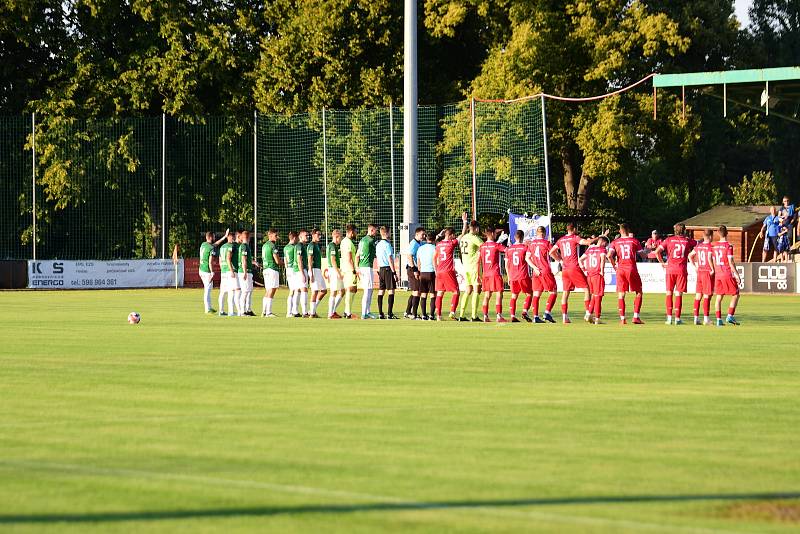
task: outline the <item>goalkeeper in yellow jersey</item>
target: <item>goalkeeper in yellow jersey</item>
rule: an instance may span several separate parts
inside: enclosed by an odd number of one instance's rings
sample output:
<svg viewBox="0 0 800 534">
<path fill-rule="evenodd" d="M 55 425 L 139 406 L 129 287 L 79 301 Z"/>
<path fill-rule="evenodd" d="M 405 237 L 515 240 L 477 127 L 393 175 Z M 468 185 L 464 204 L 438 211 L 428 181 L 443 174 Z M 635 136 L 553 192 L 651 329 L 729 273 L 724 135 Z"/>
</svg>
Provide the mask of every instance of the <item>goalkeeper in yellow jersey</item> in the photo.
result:
<svg viewBox="0 0 800 534">
<path fill-rule="evenodd" d="M 478 222 L 474 220 L 468 223 L 468 217 L 466 211 L 462 215 L 462 232 L 458 239 L 461 256 L 461 260 L 464 267 L 465 275 L 466 290 L 460 301 L 459 321 L 465 321 L 469 320 L 464 317 L 464 310 L 467 300 L 467 296 L 472 295 L 471 304 L 471 318 L 473 321 L 480 322 L 477 316 L 477 308 L 479 295 L 481 291 L 481 285 L 479 273 L 479 267 L 480 259 L 479 250 L 484 241 L 479 237 L 480 233 L 480 228 Z"/>
</svg>

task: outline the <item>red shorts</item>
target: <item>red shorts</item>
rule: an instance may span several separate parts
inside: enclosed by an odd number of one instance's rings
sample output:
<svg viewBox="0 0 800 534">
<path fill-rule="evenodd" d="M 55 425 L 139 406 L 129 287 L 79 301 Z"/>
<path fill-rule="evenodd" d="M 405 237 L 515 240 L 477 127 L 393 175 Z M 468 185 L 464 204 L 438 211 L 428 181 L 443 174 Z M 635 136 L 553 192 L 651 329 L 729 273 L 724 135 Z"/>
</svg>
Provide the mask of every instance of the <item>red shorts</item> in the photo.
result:
<svg viewBox="0 0 800 534">
<path fill-rule="evenodd" d="M 532 290 L 531 277 L 526 277 L 520 280 L 511 280 L 510 282 L 511 294 L 531 294 Z"/>
<path fill-rule="evenodd" d="M 603 275 L 592 275 L 588 277 L 588 284 L 590 292 L 594 296 L 603 296 L 605 287 L 605 280 Z"/>
<path fill-rule="evenodd" d="M 490 276 L 484 276 L 482 279 L 482 288 L 484 292 L 502 292 L 504 289 L 504 285 L 502 276 L 498 275 L 494 275 Z"/>
<path fill-rule="evenodd" d="M 571 268 L 562 271 L 562 275 L 563 291 L 572 291 L 576 288 L 580 289 L 584 289 L 588 288 L 588 283 L 585 275 L 579 268 Z"/>
<path fill-rule="evenodd" d="M 715 278 L 714 293 L 718 295 L 739 295 L 739 289 L 738 285 L 731 275 L 724 274 Z"/>
<path fill-rule="evenodd" d="M 459 289 L 455 271 L 445 271 L 436 273 L 435 284 L 435 291 L 458 293 Z"/>
<path fill-rule="evenodd" d="M 616 288 L 617 292 L 629 292 L 642 293 L 642 282 L 637 268 L 632 269 L 618 269 L 616 272 Z"/>
<path fill-rule="evenodd" d="M 706 271 L 698 271 L 697 276 L 696 293 L 704 295 L 711 295 L 715 293 L 714 289 L 715 287 L 715 278 L 710 272 Z"/>
<path fill-rule="evenodd" d="M 685 293 L 687 289 L 687 275 L 685 272 L 681 273 L 669 273 L 669 271 L 666 275 L 666 290 L 668 293 L 672 293 L 676 291 L 683 293 Z"/>
<path fill-rule="evenodd" d="M 547 272 L 539 276 L 534 276 L 532 279 L 532 288 L 533 292 L 538 292 L 540 293 L 545 291 L 550 292 L 555 292 L 557 289 L 556 281 L 554 276 L 551 272 Z"/>
</svg>

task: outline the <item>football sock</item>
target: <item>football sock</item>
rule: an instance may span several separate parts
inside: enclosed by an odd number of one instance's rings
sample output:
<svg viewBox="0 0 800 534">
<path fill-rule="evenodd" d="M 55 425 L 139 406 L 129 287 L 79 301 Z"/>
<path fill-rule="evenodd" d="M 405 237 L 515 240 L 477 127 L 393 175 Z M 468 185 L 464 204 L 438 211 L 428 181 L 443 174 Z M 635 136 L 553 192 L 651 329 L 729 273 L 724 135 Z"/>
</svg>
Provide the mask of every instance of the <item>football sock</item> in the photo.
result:
<svg viewBox="0 0 800 534">
<path fill-rule="evenodd" d="M 364 294 L 362 297 L 362 315 L 368 315 L 370 312 L 371 302 L 373 289 L 368 288 L 364 290 Z"/>
<path fill-rule="evenodd" d="M 638 317 L 641 310 L 642 303 L 643 299 L 643 295 L 641 294 L 637 294 L 634 301 L 634 317 Z"/>
<path fill-rule="evenodd" d="M 512 317 L 515 316 L 516 312 L 517 297 L 513 296 L 512 296 L 510 300 L 510 314 Z"/>
<path fill-rule="evenodd" d="M 345 304 L 344 311 L 345 315 L 349 315 L 351 314 L 351 310 L 353 294 L 349 291 L 347 291 L 345 297 Z"/>
<path fill-rule="evenodd" d="M 452 295 L 451 299 L 450 312 L 453 313 L 456 311 L 458 304 L 460 296 L 458 292 L 457 292 Z"/>
<path fill-rule="evenodd" d="M 593 300 L 594 300 L 593 307 L 593 312 L 594 316 L 598 319 L 601 317 L 602 303 L 602 297 L 600 296 L 595 296 Z"/>
<path fill-rule="evenodd" d="M 239 315 L 243 315 L 247 310 L 246 303 L 247 299 L 246 292 L 244 291 L 240 291 L 239 294 L 239 305 L 238 303 L 239 311 Z"/>
<path fill-rule="evenodd" d="M 435 296 L 432 295 L 429 302 L 429 308 L 430 308 L 429 313 L 430 317 L 435 315 L 435 304 L 436 300 Z"/>
<path fill-rule="evenodd" d="M 225 293 L 221 291 L 218 297 L 218 309 L 219 313 L 224 311 L 225 298 Z"/>
<path fill-rule="evenodd" d="M 204 299 L 205 311 L 208 312 L 211 308 L 211 299 L 212 283 L 210 282 L 204 286 Z"/>
<path fill-rule="evenodd" d="M 442 305 L 443 295 L 437 295 L 435 298 L 435 315 L 440 317 L 441 313 L 441 309 Z"/>
<path fill-rule="evenodd" d="M 293 315 L 294 313 L 293 306 L 294 300 L 294 296 L 291 292 L 287 298 L 287 315 Z"/>
<path fill-rule="evenodd" d="M 261 313 L 262 315 L 266 315 L 268 313 L 267 310 L 268 306 L 267 302 L 268 298 L 265 296 L 266 297 L 262 297 L 262 309 Z"/>
<path fill-rule="evenodd" d="M 336 313 L 338 308 L 343 298 L 342 294 L 335 296 L 335 298 L 331 300 L 333 300 L 334 301 L 332 313 Z"/>
<path fill-rule="evenodd" d="M 307 303 L 308 293 L 306 292 L 300 292 L 300 305 L 302 314 L 305 315 L 307 314 Z"/>
<path fill-rule="evenodd" d="M 459 317 L 463 317 L 464 315 L 464 310 L 466 306 L 467 299 L 465 294 L 463 299 L 460 300 L 459 313 Z"/>
<path fill-rule="evenodd" d="M 563 302 L 561 306 L 562 313 L 565 317 L 568 313 L 568 304 L 565 304 Z"/>
<path fill-rule="evenodd" d="M 618 309 L 621 320 L 625 317 L 626 310 L 625 299 L 623 298 L 618 298 Z"/>
<path fill-rule="evenodd" d="M 426 309 L 427 311 L 427 297 L 420 297 L 420 299 L 422 310 L 422 315 L 426 315 L 427 314 Z M 416 313 L 415 311 L 415 315 L 417 315 Z"/>
<path fill-rule="evenodd" d="M 483 316 L 488 316 L 488 304 L 483 304 L 482 306 L 482 310 Z"/>
<path fill-rule="evenodd" d="M 500 304 L 496 304 L 495 309 L 496 313 L 498 316 L 502 314 L 502 303 L 498 303 Z"/>
<path fill-rule="evenodd" d="M 266 313 L 268 314 L 272 313 L 273 298 L 271 297 L 264 297 L 265 309 Z"/>
<path fill-rule="evenodd" d="M 251 311 L 252 307 L 252 291 L 248 291 L 246 292 L 245 305 L 246 311 Z"/>
<path fill-rule="evenodd" d="M 532 304 L 533 311 L 533 315 L 538 317 L 539 315 L 539 310 L 540 296 L 535 296 L 537 297 L 533 297 Z"/>
<path fill-rule="evenodd" d="M 418 316 L 419 307 L 420 301 L 420 297 L 418 296 L 414 296 L 413 299 L 413 304 L 411 312 L 414 316 Z"/>
<path fill-rule="evenodd" d="M 717 319 L 721 319 L 721 310 L 716 310 L 716 317 Z"/>
<path fill-rule="evenodd" d="M 680 319 L 681 315 L 682 303 L 682 297 L 680 296 L 675 297 L 674 311 L 673 315 L 674 315 L 676 319 Z"/>
<path fill-rule="evenodd" d="M 393 315 L 394 298 L 394 294 L 392 293 L 391 292 L 388 296 L 388 313 L 389 315 Z"/>
<path fill-rule="evenodd" d="M 530 294 L 526 296 L 523 306 L 525 314 L 527 314 L 531 307 L 532 299 L 532 294 L 531 296 Z"/>
<path fill-rule="evenodd" d="M 547 314 L 550 314 L 552 310 L 557 299 L 557 294 L 554 292 L 549 295 L 549 296 L 547 301 L 545 310 Z"/>
<path fill-rule="evenodd" d="M 233 315 L 235 314 L 234 307 L 234 293 L 233 291 L 229 291 L 227 295 L 228 307 L 228 315 Z"/>
<path fill-rule="evenodd" d="M 410 315 L 412 312 L 414 301 L 414 299 L 419 298 L 412 295 L 408 298 L 406 310 L 406 315 Z"/>
<path fill-rule="evenodd" d="M 472 314 L 471 317 L 474 318 L 477 316 L 477 312 L 479 295 L 477 291 L 473 291 L 471 303 L 471 310 Z"/>
<path fill-rule="evenodd" d="M 703 303 L 704 316 L 707 317 L 710 315 L 710 311 L 711 301 L 710 297 L 705 297 Z"/>
<path fill-rule="evenodd" d="M 310 311 L 311 315 L 313 315 L 317 313 L 317 309 L 319 302 L 319 300 L 315 300 L 312 298 L 311 302 Z"/>
<path fill-rule="evenodd" d="M 383 310 L 383 305 L 384 295 L 380 293 L 379 293 L 377 297 L 377 303 L 378 307 L 379 315 L 384 315 Z"/>
<path fill-rule="evenodd" d="M 735 307 L 731 306 L 729 306 L 727 314 L 729 315 L 727 316 L 734 316 L 735 314 Z"/>
<path fill-rule="evenodd" d="M 693 316 L 698 318 L 700 309 L 700 304 L 701 300 L 696 298 L 693 303 Z"/>
<path fill-rule="evenodd" d="M 672 317 L 673 307 L 673 296 L 670 294 L 665 297 L 665 300 L 666 314 L 668 317 Z"/>
</svg>

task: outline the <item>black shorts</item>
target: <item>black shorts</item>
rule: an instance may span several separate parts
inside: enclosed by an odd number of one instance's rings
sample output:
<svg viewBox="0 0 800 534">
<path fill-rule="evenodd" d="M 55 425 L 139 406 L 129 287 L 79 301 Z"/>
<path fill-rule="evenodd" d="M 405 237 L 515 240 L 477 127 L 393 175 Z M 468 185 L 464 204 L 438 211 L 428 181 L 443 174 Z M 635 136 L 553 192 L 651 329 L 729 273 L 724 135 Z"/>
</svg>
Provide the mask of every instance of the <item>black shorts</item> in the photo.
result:
<svg viewBox="0 0 800 534">
<path fill-rule="evenodd" d="M 394 290 L 396 287 L 396 282 L 395 277 L 390 267 L 380 267 L 379 272 L 379 290 Z"/>
<path fill-rule="evenodd" d="M 407 274 L 409 290 L 413 292 L 419 291 L 419 280 L 415 276 L 415 269 L 411 267 L 407 267 Z"/>
<path fill-rule="evenodd" d="M 420 294 L 435 294 L 435 272 L 420 272 L 419 289 Z"/>
</svg>

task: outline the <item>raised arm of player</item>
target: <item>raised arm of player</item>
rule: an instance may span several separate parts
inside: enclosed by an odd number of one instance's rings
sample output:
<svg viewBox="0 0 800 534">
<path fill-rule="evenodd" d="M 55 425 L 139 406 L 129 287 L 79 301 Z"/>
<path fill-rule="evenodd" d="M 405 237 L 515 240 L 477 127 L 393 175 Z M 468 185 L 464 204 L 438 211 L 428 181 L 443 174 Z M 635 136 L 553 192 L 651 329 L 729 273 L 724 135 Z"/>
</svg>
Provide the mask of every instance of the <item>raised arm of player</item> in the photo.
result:
<svg viewBox="0 0 800 534">
<path fill-rule="evenodd" d="M 468 215 L 466 211 L 462 213 L 462 230 L 459 236 L 458 237 L 459 240 L 468 233 Z"/>
<path fill-rule="evenodd" d="M 230 233 L 230 229 L 228 228 L 223 236 L 215 242 L 213 244 L 214 247 L 218 247 L 226 241 L 228 236 Z"/>
<path fill-rule="evenodd" d="M 527 250 L 525 256 L 525 261 L 532 270 L 535 276 L 539 276 L 541 275 L 541 271 L 540 270 L 535 264 L 532 260 L 532 256 L 530 250 Z"/>
<path fill-rule="evenodd" d="M 593 238 L 584 238 L 580 240 L 580 245 L 587 246 L 594 244 L 601 238 L 599 237 L 606 237 L 610 234 L 610 229 L 606 229 L 600 236 L 597 236 Z"/>
</svg>

